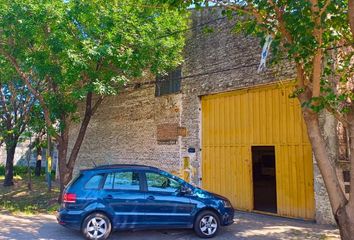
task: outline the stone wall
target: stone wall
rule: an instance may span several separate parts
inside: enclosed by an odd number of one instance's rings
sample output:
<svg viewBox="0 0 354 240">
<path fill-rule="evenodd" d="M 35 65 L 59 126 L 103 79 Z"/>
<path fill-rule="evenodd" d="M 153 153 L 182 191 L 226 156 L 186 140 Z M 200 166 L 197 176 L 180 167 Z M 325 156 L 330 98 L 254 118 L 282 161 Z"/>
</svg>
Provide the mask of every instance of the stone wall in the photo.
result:
<svg viewBox="0 0 354 240">
<path fill-rule="evenodd" d="M 179 125 L 181 108 L 181 95 L 177 94 L 159 97 L 155 97 L 155 89 L 154 85 L 144 85 L 139 88 L 125 91 L 116 96 L 105 99 L 103 103 L 91 120 L 83 143 L 78 158 L 75 170 L 92 167 L 94 161 L 96 165 L 105 164 L 131 163 L 151 165 L 159 167 L 166 170 L 173 171 L 180 168 L 180 139 L 178 138 L 176 142 L 163 143 L 157 142 L 157 127 L 162 124 L 175 124 Z M 77 128 L 73 128 L 71 135 L 71 140 L 75 136 Z"/>
</svg>

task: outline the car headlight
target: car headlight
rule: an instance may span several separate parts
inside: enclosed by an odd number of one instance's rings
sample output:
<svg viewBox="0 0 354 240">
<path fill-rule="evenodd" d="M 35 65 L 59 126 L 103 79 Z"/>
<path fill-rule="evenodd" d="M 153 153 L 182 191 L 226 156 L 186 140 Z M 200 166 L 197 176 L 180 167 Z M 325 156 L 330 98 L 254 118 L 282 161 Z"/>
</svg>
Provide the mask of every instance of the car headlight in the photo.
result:
<svg viewBox="0 0 354 240">
<path fill-rule="evenodd" d="M 232 208 L 232 206 L 230 202 L 231 201 L 223 200 L 223 204 L 225 208 Z"/>
</svg>

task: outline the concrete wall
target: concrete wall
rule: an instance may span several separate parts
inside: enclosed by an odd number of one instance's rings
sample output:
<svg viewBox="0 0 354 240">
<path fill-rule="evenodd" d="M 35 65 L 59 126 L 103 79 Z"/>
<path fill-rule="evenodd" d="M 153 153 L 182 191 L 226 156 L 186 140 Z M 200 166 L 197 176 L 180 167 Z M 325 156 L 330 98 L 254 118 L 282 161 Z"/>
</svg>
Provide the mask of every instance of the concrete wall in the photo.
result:
<svg viewBox="0 0 354 240">
<path fill-rule="evenodd" d="M 15 152 L 14 163 L 14 165 L 24 165 L 24 163 L 27 164 L 27 155 L 29 142 L 27 141 L 23 142 L 19 142 Z M 6 150 L 4 146 L 0 148 L 0 165 L 5 165 L 6 161 Z"/>
<path fill-rule="evenodd" d="M 15 166 L 27 166 L 28 164 L 29 144 L 29 140 L 25 140 L 27 141 L 19 142 L 18 144 L 15 152 L 14 163 Z M 6 150 L 4 146 L 0 148 L 0 165 L 5 165 L 6 163 Z M 35 167 L 37 158 L 36 152 L 32 149 L 30 160 L 30 166 Z M 52 167 L 53 171 L 56 167 L 56 164 L 58 156 L 56 148 L 54 148 L 52 154 L 53 161 L 52 163 Z M 42 154 L 42 162 L 41 164 L 42 168 L 45 168 L 47 163 L 46 158 L 46 149 L 43 149 Z"/>
</svg>

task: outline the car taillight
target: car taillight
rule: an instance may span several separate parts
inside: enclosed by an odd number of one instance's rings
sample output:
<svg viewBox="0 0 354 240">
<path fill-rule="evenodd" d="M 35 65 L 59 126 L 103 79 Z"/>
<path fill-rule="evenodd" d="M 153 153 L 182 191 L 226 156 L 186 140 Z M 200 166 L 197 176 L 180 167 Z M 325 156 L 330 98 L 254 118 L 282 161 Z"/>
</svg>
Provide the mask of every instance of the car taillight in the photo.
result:
<svg viewBox="0 0 354 240">
<path fill-rule="evenodd" d="M 76 201 L 76 194 L 70 193 L 65 193 L 63 196 L 63 202 L 66 203 L 75 203 Z"/>
</svg>

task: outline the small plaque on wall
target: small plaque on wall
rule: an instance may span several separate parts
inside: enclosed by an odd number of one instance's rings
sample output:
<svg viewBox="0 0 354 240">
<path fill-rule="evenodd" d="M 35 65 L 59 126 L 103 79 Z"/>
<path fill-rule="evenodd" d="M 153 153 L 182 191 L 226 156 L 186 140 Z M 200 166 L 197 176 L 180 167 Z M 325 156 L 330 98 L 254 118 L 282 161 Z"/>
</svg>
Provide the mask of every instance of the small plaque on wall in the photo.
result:
<svg viewBox="0 0 354 240">
<path fill-rule="evenodd" d="M 165 124 L 161 124 L 157 126 L 157 141 L 177 141 L 178 139 L 178 129 L 179 125 L 176 123 L 167 123 Z"/>
<path fill-rule="evenodd" d="M 179 136 L 183 136 L 183 137 L 187 135 L 187 132 L 186 128 L 182 127 L 180 127 L 178 123 L 164 123 L 166 124 L 161 124 L 157 125 L 157 140 L 158 144 L 165 145 L 171 145 L 176 144 Z"/>
</svg>

